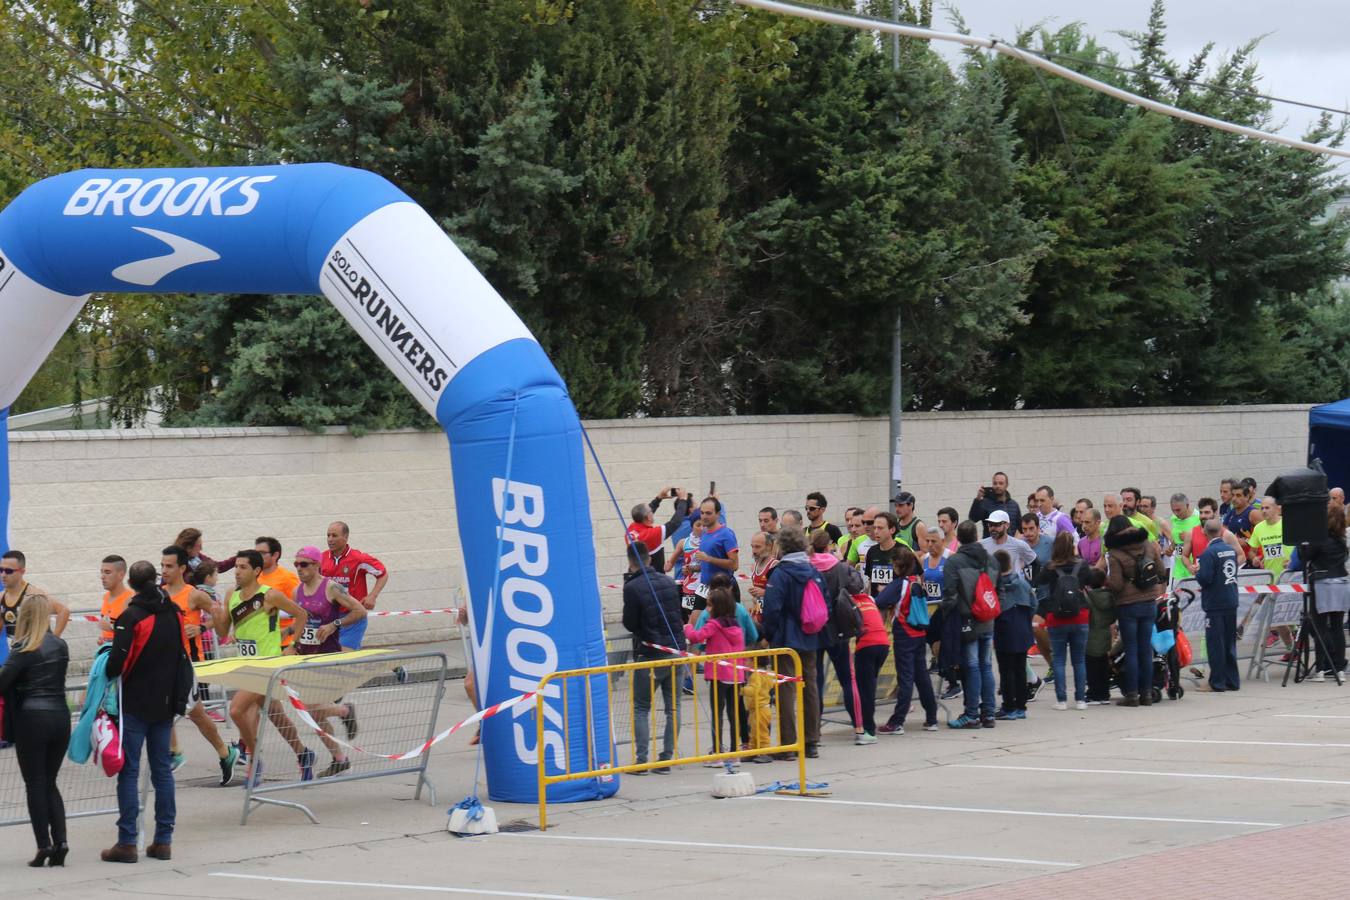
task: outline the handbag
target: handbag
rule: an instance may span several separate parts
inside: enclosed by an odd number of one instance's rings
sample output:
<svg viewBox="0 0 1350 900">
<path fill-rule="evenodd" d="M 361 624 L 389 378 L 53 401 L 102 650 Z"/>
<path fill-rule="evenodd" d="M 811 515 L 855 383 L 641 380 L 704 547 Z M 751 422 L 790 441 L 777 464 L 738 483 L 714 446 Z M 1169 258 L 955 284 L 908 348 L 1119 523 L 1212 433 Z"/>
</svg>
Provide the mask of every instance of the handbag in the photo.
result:
<svg viewBox="0 0 1350 900">
<path fill-rule="evenodd" d="M 926 594 L 916 594 L 911 583 L 909 590 L 909 609 L 905 621 L 907 625 L 917 629 L 927 629 L 930 623 L 930 619 Z"/>
<path fill-rule="evenodd" d="M 122 722 L 120 696 L 116 696 L 120 687 L 120 678 L 117 685 L 109 687 L 108 695 L 114 695 L 118 712 L 116 722 L 108 712 L 106 700 L 97 714 L 94 722 L 92 739 L 97 763 L 101 766 L 106 776 L 113 777 L 119 774 L 125 762 L 121 739 L 122 729 Z"/>
<path fill-rule="evenodd" d="M 1178 627 L 1175 631 L 1176 648 L 1179 666 L 1184 667 L 1191 665 L 1193 654 L 1191 643 L 1185 633 Z"/>
</svg>

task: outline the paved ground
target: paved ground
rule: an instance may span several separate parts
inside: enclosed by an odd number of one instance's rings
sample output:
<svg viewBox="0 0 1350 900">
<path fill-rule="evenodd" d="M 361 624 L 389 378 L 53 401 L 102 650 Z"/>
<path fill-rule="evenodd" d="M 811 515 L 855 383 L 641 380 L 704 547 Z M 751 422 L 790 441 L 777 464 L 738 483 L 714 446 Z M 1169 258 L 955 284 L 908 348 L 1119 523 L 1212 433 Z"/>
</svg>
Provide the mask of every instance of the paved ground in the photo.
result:
<svg viewBox="0 0 1350 900">
<path fill-rule="evenodd" d="M 446 810 L 468 790 L 474 758 L 458 734 L 434 751 L 431 770 L 440 795 L 436 806 L 411 801 L 411 776 L 324 786 L 297 793 L 322 820 L 313 826 L 295 811 L 269 807 L 254 813 L 246 829 L 238 825 L 241 791 L 203 786 L 211 768 L 195 735 L 187 746 L 195 757 L 180 774 L 179 828 L 171 864 L 145 860 L 132 867 L 101 864 L 96 852 L 113 841 L 109 817 L 72 821 L 72 854 L 65 870 L 32 870 L 20 865 L 30 846 L 26 827 L 0 829 L 6 896 L 86 897 L 108 891 L 143 896 L 361 898 L 426 893 L 529 897 L 793 896 L 931 896 L 968 891 L 972 897 L 1121 897 L 1129 886 L 1193 897 L 1211 896 L 1216 879 L 1230 898 L 1286 888 L 1305 872 L 1333 874 L 1349 834 L 1350 782 L 1350 689 L 1327 683 L 1280 687 L 1256 683 L 1235 695 L 1194 695 L 1147 709 L 1097 708 L 1056 713 L 1046 697 L 1032 705 L 1030 719 L 976 732 L 914 733 L 855 748 L 846 729 L 831 725 L 809 778 L 830 783 L 830 797 L 804 800 L 768 795 L 740 800 L 712 800 L 709 770 L 698 768 L 624 780 L 619 797 L 603 803 L 550 807 L 550 829 L 461 840 L 445 833 Z M 795 763 L 747 767 L 760 783 L 795 778 Z M 536 824 L 535 808 L 493 804 L 500 822 Z M 458 717 L 467 711 L 462 692 L 450 690 L 443 715 Z M 1310 892 L 1336 896 L 1341 887 L 1299 883 Z"/>
</svg>

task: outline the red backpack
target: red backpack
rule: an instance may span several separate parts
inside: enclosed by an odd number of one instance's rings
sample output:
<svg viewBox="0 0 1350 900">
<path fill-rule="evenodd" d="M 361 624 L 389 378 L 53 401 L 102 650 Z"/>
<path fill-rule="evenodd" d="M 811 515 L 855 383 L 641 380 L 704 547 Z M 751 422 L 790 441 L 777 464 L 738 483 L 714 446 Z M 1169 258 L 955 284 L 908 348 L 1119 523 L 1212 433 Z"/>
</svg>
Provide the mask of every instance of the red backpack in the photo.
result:
<svg viewBox="0 0 1350 900">
<path fill-rule="evenodd" d="M 971 602 L 971 615 L 977 622 L 987 622 L 996 619 L 1001 613 L 1001 604 L 994 584 L 987 572 L 982 571 L 976 579 L 974 593 Z"/>
</svg>

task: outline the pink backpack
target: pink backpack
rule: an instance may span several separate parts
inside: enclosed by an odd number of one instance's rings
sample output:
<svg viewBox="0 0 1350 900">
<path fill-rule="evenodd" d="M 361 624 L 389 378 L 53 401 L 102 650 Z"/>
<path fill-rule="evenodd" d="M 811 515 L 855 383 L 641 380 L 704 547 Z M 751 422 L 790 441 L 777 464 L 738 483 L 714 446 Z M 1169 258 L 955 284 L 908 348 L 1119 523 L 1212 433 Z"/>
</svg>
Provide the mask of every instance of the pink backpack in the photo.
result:
<svg viewBox="0 0 1350 900">
<path fill-rule="evenodd" d="M 118 725 L 105 711 L 100 710 L 96 717 L 93 728 L 93 740 L 96 759 L 108 777 L 117 776 L 123 768 L 124 760 Z"/>
<path fill-rule="evenodd" d="M 816 634 L 823 630 L 829 619 L 829 611 L 823 594 L 815 578 L 808 579 L 803 591 L 800 613 L 800 622 L 802 630 L 805 634 L 811 635 Z"/>
</svg>

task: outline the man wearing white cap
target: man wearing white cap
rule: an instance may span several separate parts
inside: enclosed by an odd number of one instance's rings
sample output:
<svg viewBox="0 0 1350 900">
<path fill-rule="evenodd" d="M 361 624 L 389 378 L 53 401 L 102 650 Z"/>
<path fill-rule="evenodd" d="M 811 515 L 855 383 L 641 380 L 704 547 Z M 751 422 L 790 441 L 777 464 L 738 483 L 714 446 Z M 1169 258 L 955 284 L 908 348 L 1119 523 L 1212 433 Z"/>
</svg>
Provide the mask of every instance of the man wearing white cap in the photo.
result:
<svg viewBox="0 0 1350 900">
<path fill-rule="evenodd" d="M 1006 550 L 1013 559 L 1015 569 L 1021 570 L 1037 561 L 1036 553 L 1024 540 L 1010 534 L 1010 516 L 1005 510 L 995 510 L 984 520 L 990 535 L 979 542 L 986 550 L 991 557 L 998 550 Z"/>
<path fill-rule="evenodd" d="M 1005 550 L 1012 557 L 1015 571 L 1024 569 L 1037 561 L 1036 551 L 1025 541 L 1010 533 L 1010 517 L 1006 511 L 999 509 L 990 513 L 984 522 L 990 535 L 979 542 L 986 550 L 991 558 L 997 550 Z M 1033 626 L 1033 632 L 1044 659 L 1049 660 L 1051 649 L 1048 634 L 1043 626 Z M 1035 672 L 1029 668 L 1028 699 L 1033 699 L 1043 682 Z"/>
</svg>

